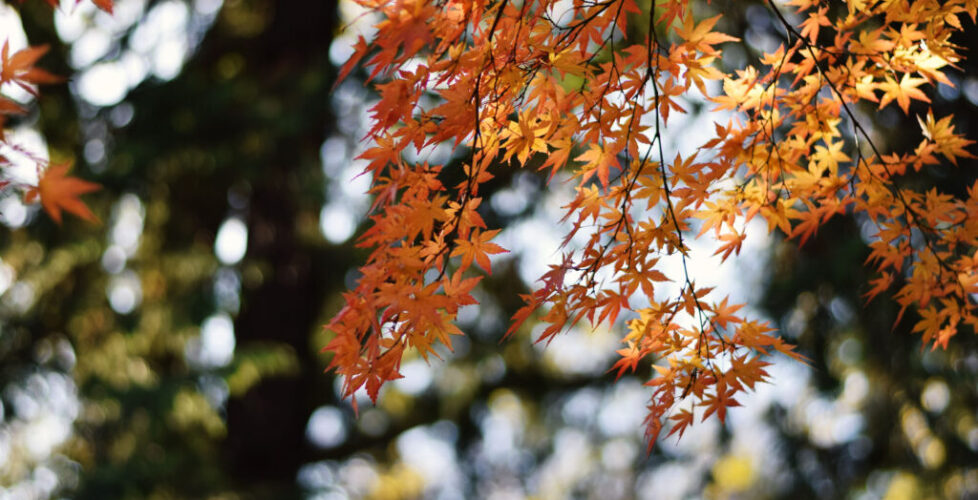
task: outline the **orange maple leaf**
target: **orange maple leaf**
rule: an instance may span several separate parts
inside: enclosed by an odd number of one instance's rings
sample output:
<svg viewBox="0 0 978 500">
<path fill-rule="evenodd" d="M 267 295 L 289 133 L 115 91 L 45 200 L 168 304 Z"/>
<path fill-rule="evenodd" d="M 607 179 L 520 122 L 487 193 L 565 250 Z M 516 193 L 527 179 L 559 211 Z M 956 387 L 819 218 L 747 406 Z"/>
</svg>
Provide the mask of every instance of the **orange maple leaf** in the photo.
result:
<svg viewBox="0 0 978 500">
<path fill-rule="evenodd" d="M 25 48 L 10 55 L 9 42 L 5 41 L 0 52 L 0 59 L 2 59 L 2 69 L 0 69 L 0 83 L 13 82 L 33 95 L 37 95 L 35 90 L 29 84 L 43 84 L 60 82 L 61 78 L 41 69 L 33 67 L 35 62 L 48 51 L 49 47 L 45 45 Z"/>
<path fill-rule="evenodd" d="M 472 233 L 471 239 L 456 239 L 457 246 L 450 256 L 462 255 L 462 260 L 461 269 L 465 269 L 471 266 L 473 259 L 487 274 L 491 274 L 491 267 L 489 254 L 496 254 L 509 252 L 506 249 L 489 241 L 501 231 L 497 230 L 486 231 L 481 233 L 477 230 Z"/>
<path fill-rule="evenodd" d="M 675 422 L 667 436 L 670 436 L 678 432 L 679 439 L 681 438 L 686 429 L 694 423 L 694 414 L 687 409 L 683 409 L 677 414 L 668 418 L 670 420 Z"/>
<path fill-rule="evenodd" d="M 625 373 L 636 371 L 638 364 L 648 353 L 633 344 L 635 342 L 629 342 L 629 347 L 615 351 L 622 357 L 607 371 L 610 372 L 617 368 L 616 381 L 620 379 Z"/>
<path fill-rule="evenodd" d="M 585 162 L 581 172 L 582 183 L 587 181 L 596 172 L 602 186 L 606 188 L 609 184 L 609 176 L 611 168 L 621 168 L 617 158 L 617 150 L 613 148 L 609 145 L 591 144 L 588 151 L 575 158 L 575 160 Z"/>
<path fill-rule="evenodd" d="M 97 184 L 65 175 L 71 167 L 70 163 L 63 164 L 50 165 L 42 174 L 37 187 L 29 190 L 25 196 L 25 201 L 31 203 L 39 197 L 41 204 L 55 222 L 61 224 L 62 220 L 61 211 L 65 210 L 89 222 L 99 223 L 98 219 L 78 197 L 83 194 L 95 191 L 102 187 Z"/>
<path fill-rule="evenodd" d="M 884 91 L 884 95 L 881 98 L 879 108 L 880 110 L 893 100 L 896 100 L 901 109 L 908 114 L 911 99 L 915 99 L 929 103 L 930 99 L 917 87 L 922 84 L 928 81 L 923 78 L 914 78 L 905 73 L 898 84 L 892 77 L 887 76 L 885 81 L 879 84 L 879 89 Z"/>
</svg>

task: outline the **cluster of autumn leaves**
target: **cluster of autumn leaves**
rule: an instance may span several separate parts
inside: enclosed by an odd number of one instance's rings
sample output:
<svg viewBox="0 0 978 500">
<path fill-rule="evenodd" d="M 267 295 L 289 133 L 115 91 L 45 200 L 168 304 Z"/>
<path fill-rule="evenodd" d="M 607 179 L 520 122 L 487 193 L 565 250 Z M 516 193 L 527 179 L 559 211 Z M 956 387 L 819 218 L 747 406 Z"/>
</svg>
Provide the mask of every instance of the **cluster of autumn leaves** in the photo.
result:
<svg viewBox="0 0 978 500">
<path fill-rule="evenodd" d="M 803 243 L 835 214 L 861 214 L 877 227 L 870 258 L 880 275 L 866 295 L 870 299 L 900 283 L 893 295 L 903 309 L 918 310 L 923 341 L 943 346 L 962 324 L 978 325 L 972 294 L 978 293 L 978 184 L 964 200 L 933 190 L 919 193 L 902 182 L 905 172 L 973 156 L 949 117 L 921 114 L 921 143 L 910 151 L 882 151 L 865 128 L 865 113 L 892 105 L 907 113 L 930 103 L 924 90 L 951 83 L 944 72 L 963 56 L 951 39 L 965 15 L 975 20 L 975 0 L 878 0 L 765 2 L 783 33 L 780 47 L 730 75 L 719 70 L 720 45 L 737 39 L 716 29 L 721 16 L 696 16 L 689 0 L 658 0 L 643 11 L 634 0 L 515 1 L 503 0 L 356 0 L 378 17 L 373 41 L 361 38 L 341 76 L 363 63 L 382 100 L 371 109 L 373 123 L 363 155 L 375 198 L 370 227 L 358 243 L 371 251 L 356 288 L 345 295 L 346 305 L 326 327 L 335 334 L 325 349 L 334 354 L 331 365 L 344 378 L 347 397 L 363 387 L 375 399 L 382 384 L 395 378 L 405 349 L 414 348 L 427 358 L 438 342 L 450 347 L 459 308 L 476 302 L 470 292 L 490 267 L 490 255 L 504 252 L 479 214 L 480 187 L 501 169 L 536 168 L 576 183 L 576 198 L 564 208 L 569 229 L 561 255 L 514 317 L 508 336 L 532 316 L 545 325 L 539 340 L 545 341 L 583 321 L 625 328 L 615 369 L 619 377 L 646 362 L 653 365 L 647 431 L 651 445 L 664 427 L 681 435 L 690 424 L 738 405 L 736 396 L 766 379 L 764 356 L 776 351 L 800 359 L 765 323 L 743 317 L 738 306 L 693 282 L 684 266 L 690 237 L 708 235 L 716 239 L 723 259 L 740 251 L 747 222 L 760 214 L 769 227 Z M 692 155 L 667 154 L 662 135 L 672 114 L 685 113 L 684 98 L 697 93 L 734 118 L 716 123 L 714 134 Z M 401 152 L 410 147 L 421 153 L 446 141 L 462 156 L 463 182 L 444 186 L 443 165 L 406 161 Z M 662 257 L 681 254 L 684 269 L 678 274 L 663 267 Z M 666 299 L 655 292 L 666 280 L 679 284 L 679 291 Z"/>
<path fill-rule="evenodd" d="M 729 75 L 718 68 L 721 45 L 738 39 L 716 30 L 720 17 L 695 16 L 689 0 L 660 0 L 644 11 L 634 0 L 513 1 L 507 0 L 356 0 L 378 17 L 373 42 L 361 38 L 341 77 L 362 63 L 379 94 L 362 157 L 372 181 L 371 225 L 358 242 L 371 251 L 355 289 L 345 294 L 345 306 L 326 327 L 334 334 L 326 349 L 349 397 L 362 388 L 375 400 L 383 383 L 400 377 L 399 366 L 406 349 L 414 349 L 427 359 L 439 343 L 450 348 L 459 308 L 477 303 L 471 292 L 491 267 L 490 256 L 504 252 L 480 215 L 480 187 L 502 169 L 535 168 L 576 183 L 576 197 L 563 209 L 568 230 L 559 263 L 553 264 L 513 318 L 508 336 L 533 316 L 543 324 L 542 342 L 582 322 L 624 329 L 619 361 L 612 367 L 619 377 L 645 362 L 653 365 L 647 431 L 651 447 L 663 428 L 680 435 L 698 418 L 723 417 L 738 395 L 766 379 L 764 356 L 774 352 L 800 358 L 766 323 L 744 317 L 739 306 L 695 283 L 686 270 L 689 237 L 712 236 L 723 259 L 740 252 L 748 222 L 760 214 L 769 227 L 803 243 L 835 214 L 859 214 L 876 227 L 869 260 L 879 272 L 866 298 L 890 291 L 903 310 L 916 310 L 924 343 L 945 346 L 962 325 L 978 328 L 978 183 L 962 199 L 933 189 L 922 192 L 905 183 L 905 173 L 973 156 L 950 116 L 934 117 L 925 89 L 952 84 L 944 72 L 962 58 L 962 49 L 951 41 L 964 15 L 976 20 L 976 0 L 851 0 L 840 5 L 816 0 L 765 3 L 785 31 L 780 47 Z M 734 117 L 715 124 L 714 134 L 692 155 L 666 154 L 662 131 L 693 93 Z M 38 162 L 38 185 L 22 187 L 27 202 L 37 199 L 58 223 L 63 211 L 96 220 L 78 197 L 98 186 L 66 175 L 69 165 Z M 865 128 L 865 112 L 893 105 L 905 113 L 917 106 L 922 140 L 913 150 L 884 152 Z M 0 53 L 0 84 L 13 84 L 35 93 L 35 86 L 59 80 L 34 65 L 47 49 L 33 46 L 12 53 L 6 43 Z M 445 186 L 444 166 L 404 160 L 407 147 L 422 153 L 444 142 L 453 145 L 461 158 L 462 182 Z M 0 94 L 0 119 L 25 112 L 17 102 Z M 665 269 L 663 257 L 680 255 L 682 271 Z M 664 281 L 679 284 L 676 294 L 657 293 Z M 111 0 L 92 0 L 101 9 L 111 11 Z M 0 133 L 0 143 L 18 149 Z"/>
<path fill-rule="evenodd" d="M 17 185 L 23 192 L 25 202 L 32 203 L 38 200 L 51 218 L 60 224 L 62 220 L 62 211 L 66 211 L 92 222 L 97 221 L 96 217 L 78 196 L 100 189 L 96 184 L 66 175 L 70 167 L 70 163 L 51 164 L 25 150 L 14 142 L 10 141 L 4 131 L 9 116 L 26 114 L 27 110 L 7 95 L 0 94 L 0 144 L 35 162 L 38 173 L 37 185 Z M 9 41 L 5 40 L 0 51 L 0 87 L 8 88 L 12 85 L 18 86 L 36 98 L 38 94 L 37 85 L 60 83 L 63 79 L 35 66 L 38 61 L 48 50 L 48 46 L 30 46 L 15 52 L 10 51 Z M 91 0 L 95 5 L 110 14 L 113 6 L 112 0 Z M 12 166 L 11 160 L 0 155 L 0 168 Z M 12 187 L 10 180 L 1 180 L 0 190 Z M 60 3 L 56 0 L 45 0 L 56 9 Z"/>
</svg>

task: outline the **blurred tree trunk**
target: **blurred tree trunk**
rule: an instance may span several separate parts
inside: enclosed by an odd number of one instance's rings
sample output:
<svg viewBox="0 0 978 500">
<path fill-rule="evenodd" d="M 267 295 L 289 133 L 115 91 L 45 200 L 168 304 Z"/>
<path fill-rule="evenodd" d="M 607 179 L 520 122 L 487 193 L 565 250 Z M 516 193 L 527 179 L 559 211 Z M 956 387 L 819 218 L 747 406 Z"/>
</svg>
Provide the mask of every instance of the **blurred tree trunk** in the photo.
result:
<svg viewBox="0 0 978 500">
<path fill-rule="evenodd" d="M 257 168 L 251 179 L 252 194 L 248 208 L 249 244 L 245 260 L 258 264 L 263 276 L 258 287 L 242 287 L 241 308 L 235 327 L 238 342 L 272 341 L 290 344 L 301 363 L 297 376 L 266 378 L 240 398 L 231 398 L 227 408 L 228 436 L 224 447 L 233 481 L 239 485 L 258 484 L 294 485 L 298 469 L 310 454 L 304 435 L 307 421 L 315 403 L 315 389 L 329 381 L 318 368 L 310 350 L 309 335 L 316 327 L 329 285 L 342 282 L 342 278 L 328 277 L 332 258 L 321 245 L 303 241 L 296 226 L 316 213 L 322 184 L 318 153 L 330 123 L 328 107 L 330 82 L 322 81 L 332 73 L 327 57 L 337 22 L 335 1 L 293 1 L 270 2 L 265 6 L 272 19 L 264 32 L 245 46 L 246 78 L 256 80 L 262 100 L 271 100 L 276 112 L 280 133 L 265 139 L 271 141 L 265 164 Z M 334 266 L 340 277 L 345 266 Z"/>
</svg>

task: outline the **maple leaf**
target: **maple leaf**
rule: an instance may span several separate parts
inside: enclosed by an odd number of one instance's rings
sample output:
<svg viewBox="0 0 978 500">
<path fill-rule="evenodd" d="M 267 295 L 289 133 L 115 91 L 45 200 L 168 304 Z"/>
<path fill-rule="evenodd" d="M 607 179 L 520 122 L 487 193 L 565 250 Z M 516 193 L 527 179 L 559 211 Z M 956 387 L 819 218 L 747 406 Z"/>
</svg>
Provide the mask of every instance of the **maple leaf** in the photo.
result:
<svg viewBox="0 0 978 500">
<path fill-rule="evenodd" d="M 13 82 L 35 96 L 37 95 L 36 90 L 32 88 L 31 84 L 59 83 L 62 79 L 38 68 L 33 68 L 35 62 L 50 49 L 47 45 L 25 48 L 10 55 L 9 41 L 5 41 L 0 52 L 0 83 Z"/>
<path fill-rule="evenodd" d="M 446 296 L 458 298 L 458 305 L 472 305 L 477 303 L 470 293 L 475 286 L 482 280 L 481 276 L 464 279 L 462 277 L 463 272 L 456 272 L 451 278 L 443 281 L 443 285 Z"/>
<path fill-rule="evenodd" d="M 521 165 L 525 164 L 530 155 L 534 152 L 547 152 L 546 142 L 541 138 L 550 126 L 537 119 L 530 118 L 527 113 L 520 113 L 518 121 L 510 121 L 507 127 L 500 135 L 500 140 L 506 140 L 506 145 L 507 152 L 505 157 L 506 161 L 515 153 Z"/>
<path fill-rule="evenodd" d="M 737 38 L 721 33 L 712 31 L 713 27 L 722 16 L 718 15 L 711 18 L 705 19 L 697 25 L 692 16 L 686 16 L 683 25 L 676 27 L 676 34 L 688 44 L 694 47 L 697 50 L 712 55 L 716 53 L 711 46 L 719 43 L 737 41 Z"/>
<path fill-rule="evenodd" d="M 101 189 L 98 184 L 67 176 L 66 175 L 70 167 L 70 163 L 50 164 L 42 173 L 36 188 L 31 188 L 25 195 L 25 201 L 30 203 L 39 198 L 42 205 L 52 219 L 60 225 L 62 221 L 62 209 L 90 222 L 97 223 L 98 219 L 78 197 L 83 194 L 89 193 Z"/>
<path fill-rule="evenodd" d="M 510 326 L 503 335 L 503 339 L 507 339 L 520 328 L 530 316 L 533 313 L 537 310 L 541 302 L 537 297 L 537 294 L 521 294 L 520 298 L 524 301 L 525 305 L 520 308 L 511 318 L 510 322 Z"/>
<path fill-rule="evenodd" d="M 720 328 L 726 328 L 728 323 L 740 323 L 744 320 L 734 314 L 745 306 L 743 304 L 738 304 L 728 305 L 728 298 L 724 297 L 720 304 L 717 304 L 714 309 L 714 316 L 712 321 Z"/>
<path fill-rule="evenodd" d="M 730 373 L 734 375 L 743 385 L 752 390 L 754 389 L 756 384 L 765 380 L 770 375 L 763 369 L 771 364 L 763 361 L 758 357 L 754 357 L 748 360 L 746 354 L 739 357 L 734 357 L 731 361 L 731 368 Z"/>
<path fill-rule="evenodd" d="M 694 414 L 690 411 L 686 409 L 682 409 L 679 414 L 669 417 L 669 420 L 674 422 L 671 431 L 666 435 L 669 436 L 678 433 L 678 437 L 681 438 L 686 429 L 694 423 Z"/>
<path fill-rule="evenodd" d="M 873 300 L 878 295 L 889 288 L 895 280 L 892 274 L 884 271 L 881 276 L 870 281 L 870 284 L 874 286 L 862 296 L 868 302 Z"/>
<path fill-rule="evenodd" d="M 726 386 L 721 378 L 715 389 L 716 393 L 706 396 L 703 401 L 703 405 L 706 409 L 702 418 L 703 422 L 715 412 L 721 423 L 725 421 L 727 408 L 732 407 L 740 406 L 739 402 L 731 397 L 737 392 L 735 388 Z"/>
<path fill-rule="evenodd" d="M 808 38 L 811 43 L 815 43 L 821 26 L 831 26 L 831 23 L 826 16 L 829 7 L 822 7 L 817 12 L 809 13 L 809 18 L 802 22 L 801 27 L 802 25 L 801 35 Z"/>
<path fill-rule="evenodd" d="M 546 161 L 540 167 L 540 171 L 550 167 L 549 179 L 552 179 L 555 174 L 566 165 L 574 145 L 570 138 L 563 138 L 551 142 L 551 145 L 556 149 L 549 153 Z"/>
<path fill-rule="evenodd" d="M 930 99 L 917 87 L 922 84 L 928 81 L 923 78 L 914 78 L 905 73 L 898 84 L 892 77 L 887 76 L 884 82 L 878 84 L 878 88 L 884 92 L 880 100 L 879 108 L 881 109 L 894 100 L 896 100 L 901 109 L 908 114 L 911 99 L 915 99 L 930 103 Z"/>
<path fill-rule="evenodd" d="M 955 126 L 951 122 L 953 115 L 949 115 L 941 119 L 936 121 L 932 110 L 929 110 L 926 119 L 922 119 L 918 116 L 918 122 L 921 126 L 925 138 L 933 141 L 937 148 L 948 160 L 957 166 L 957 158 L 973 158 L 976 156 L 964 149 L 975 142 L 965 139 L 960 135 L 954 133 Z"/>
<path fill-rule="evenodd" d="M 617 157 L 617 153 L 607 145 L 592 144 L 587 151 L 574 159 L 577 161 L 582 161 L 586 164 L 582 167 L 581 182 L 583 183 L 596 173 L 601 183 L 602 187 L 607 187 L 609 182 L 610 169 L 620 167 Z"/>
<path fill-rule="evenodd" d="M 851 160 L 849 156 L 842 152 L 842 148 L 844 145 L 841 141 L 833 143 L 830 141 L 826 146 L 816 145 L 815 152 L 811 157 L 818 170 L 818 175 L 827 170 L 830 176 L 838 176 L 839 162 L 846 162 Z"/>
<path fill-rule="evenodd" d="M 637 369 L 637 365 L 646 354 L 630 341 L 627 348 L 620 349 L 616 351 L 621 357 L 608 371 L 612 371 L 617 369 L 616 380 L 620 379 L 626 372 L 633 372 Z"/>
<path fill-rule="evenodd" d="M 471 237 L 467 239 L 461 239 L 456 240 L 456 247 L 450 255 L 455 256 L 462 255 L 461 269 L 467 269 L 474 260 L 487 274 L 491 274 L 491 263 L 488 255 L 493 254 L 505 253 L 509 251 L 494 243 L 489 241 L 498 234 L 500 230 L 494 230 L 481 232 L 476 230 L 471 233 Z"/>
<path fill-rule="evenodd" d="M 714 252 L 714 255 L 721 254 L 721 260 L 724 261 L 733 253 L 734 254 L 739 255 L 741 247 L 747 236 L 745 233 L 738 233 L 736 232 L 721 234 L 718 240 L 726 242 Z"/>
<path fill-rule="evenodd" d="M 346 63 L 344 63 L 340 70 L 335 83 L 334 84 L 334 89 L 341 83 L 344 81 L 349 74 L 366 54 L 370 48 L 367 43 L 366 39 L 361 35 L 359 35 L 353 47 L 354 51 Z"/>
<path fill-rule="evenodd" d="M 870 31 L 861 31 L 858 37 L 858 41 L 854 41 L 850 42 L 850 51 L 859 54 L 874 54 L 892 50 L 895 46 L 894 42 L 881 37 L 885 31 L 882 28 Z"/>
</svg>

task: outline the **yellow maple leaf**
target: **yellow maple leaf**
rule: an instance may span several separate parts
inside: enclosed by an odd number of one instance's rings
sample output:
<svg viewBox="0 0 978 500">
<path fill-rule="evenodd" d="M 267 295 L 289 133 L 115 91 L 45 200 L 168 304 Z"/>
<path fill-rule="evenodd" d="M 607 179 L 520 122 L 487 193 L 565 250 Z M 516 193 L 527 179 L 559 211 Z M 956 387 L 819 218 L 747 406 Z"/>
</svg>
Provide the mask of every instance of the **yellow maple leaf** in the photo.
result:
<svg viewBox="0 0 978 500">
<path fill-rule="evenodd" d="M 922 84 L 928 81 L 923 78 L 915 78 L 905 73 L 898 84 L 892 77 L 887 76 L 886 81 L 878 84 L 878 88 L 885 92 L 880 101 L 879 109 L 881 109 L 895 99 L 905 114 L 908 112 L 911 99 L 915 99 L 930 103 L 930 99 L 917 87 Z"/>
</svg>

